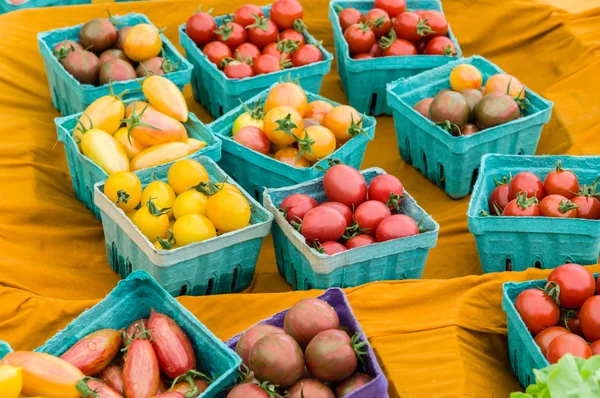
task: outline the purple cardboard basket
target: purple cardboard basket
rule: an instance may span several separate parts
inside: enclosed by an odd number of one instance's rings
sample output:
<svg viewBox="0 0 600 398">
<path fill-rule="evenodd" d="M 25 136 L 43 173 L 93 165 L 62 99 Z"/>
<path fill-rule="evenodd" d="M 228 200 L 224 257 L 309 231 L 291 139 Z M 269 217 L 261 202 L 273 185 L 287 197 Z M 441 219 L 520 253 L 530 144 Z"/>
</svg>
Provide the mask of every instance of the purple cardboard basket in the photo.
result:
<svg viewBox="0 0 600 398">
<path fill-rule="evenodd" d="M 378 362 L 374 352 L 353 312 L 351 307 L 343 290 L 336 288 L 330 288 L 318 298 L 328 303 L 334 308 L 340 319 L 340 324 L 346 327 L 353 333 L 361 332 L 360 342 L 366 342 L 368 356 L 364 360 L 364 364 L 359 366 L 361 371 L 374 376 L 373 380 L 364 386 L 344 398 L 389 398 L 387 391 L 388 387 L 388 383 Z M 267 324 L 283 328 L 285 316 L 288 310 L 284 310 L 262 321 L 257 324 Z M 227 340 L 225 344 L 234 351 L 238 341 L 247 330 Z"/>
</svg>

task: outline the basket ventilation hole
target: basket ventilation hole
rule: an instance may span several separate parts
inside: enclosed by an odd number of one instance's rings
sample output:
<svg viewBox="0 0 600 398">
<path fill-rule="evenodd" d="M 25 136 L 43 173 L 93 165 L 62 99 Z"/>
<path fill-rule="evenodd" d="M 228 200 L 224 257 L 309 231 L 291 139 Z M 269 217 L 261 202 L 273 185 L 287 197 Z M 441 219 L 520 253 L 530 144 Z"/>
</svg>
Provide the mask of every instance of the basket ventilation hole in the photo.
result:
<svg viewBox="0 0 600 398">
<path fill-rule="evenodd" d="M 239 275 L 240 265 L 236 265 L 234 268 L 233 273 L 231 287 L 231 291 L 235 291 L 237 289 L 238 285 L 238 279 Z"/>
<path fill-rule="evenodd" d="M 505 263 L 505 270 L 508 271 L 512 271 L 512 262 L 510 258 L 506 258 Z"/>
<path fill-rule="evenodd" d="M 253 194 L 254 198 L 258 201 L 260 201 L 260 192 L 258 188 L 257 187 L 253 187 Z"/>
<path fill-rule="evenodd" d="M 86 188 L 87 198 L 89 202 L 89 203 L 93 204 L 94 202 L 93 196 L 93 192 L 87 187 Z"/>
<path fill-rule="evenodd" d="M 187 293 L 188 288 L 187 285 L 182 285 L 180 289 L 179 295 L 182 296 L 182 295 L 186 295 Z"/>
<path fill-rule="evenodd" d="M 531 383 L 531 378 L 529 374 L 527 376 L 527 385 L 530 385 Z"/>
<path fill-rule="evenodd" d="M 423 161 L 423 166 L 422 170 L 424 175 L 427 175 L 427 160 L 426 155 L 423 151 L 422 155 Z"/>
<path fill-rule="evenodd" d="M 412 164 L 412 162 L 410 148 L 410 141 L 408 137 L 405 138 L 406 155 L 406 159 L 404 159 L 405 162 L 409 164 Z"/>
<path fill-rule="evenodd" d="M 438 164 L 439 168 L 439 175 L 438 186 L 442 189 L 446 188 L 445 187 L 445 183 L 444 166 L 440 163 Z"/>
<path fill-rule="evenodd" d="M 471 188 L 474 185 L 477 179 L 478 175 L 478 168 L 475 168 L 472 175 L 471 184 Z"/>
<path fill-rule="evenodd" d="M 309 279 L 305 279 L 304 283 L 306 291 L 307 290 L 308 290 L 312 289 L 312 285 L 311 284 L 308 280 Z"/>
<path fill-rule="evenodd" d="M 290 266 L 292 270 L 292 282 L 291 282 L 295 290 L 298 286 L 299 285 L 297 277 L 297 273 L 293 263 L 290 263 Z"/>
<path fill-rule="evenodd" d="M 224 114 L 223 109 L 223 108 L 220 104 L 219 106 L 218 115 L 221 116 Z"/>
<path fill-rule="evenodd" d="M 118 264 L 117 255 L 118 257 L 117 248 L 115 242 L 112 242 L 111 245 L 111 260 L 110 258 L 111 264 L 111 268 L 114 270 L 112 271 L 118 272 Z"/>
<path fill-rule="evenodd" d="M 534 264 L 535 268 L 541 269 L 542 268 L 542 264 L 541 261 L 537 260 Z"/>
<path fill-rule="evenodd" d="M 377 93 L 373 93 L 371 100 L 370 106 L 370 110 L 369 114 L 374 114 L 377 104 Z"/>
<path fill-rule="evenodd" d="M 569 255 L 569 257 L 566 257 L 564 261 L 565 264 L 572 263 L 574 263 L 573 257 L 572 259 Z"/>
<path fill-rule="evenodd" d="M 214 278 L 210 278 L 208 281 L 208 283 L 206 291 L 206 295 L 208 295 L 212 294 L 212 292 L 214 284 Z"/>
<path fill-rule="evenodd" d="M 128 275 L 132 273 L 132 264 L 129 260 L 127 266 L 127 272 L 128 270 L 127 275 Z"/>
<path fill-rule="evenodd" d="M 520 148 L 517 153 L 517 155 L 524 155 L 524 149 Z"/>
</svg>

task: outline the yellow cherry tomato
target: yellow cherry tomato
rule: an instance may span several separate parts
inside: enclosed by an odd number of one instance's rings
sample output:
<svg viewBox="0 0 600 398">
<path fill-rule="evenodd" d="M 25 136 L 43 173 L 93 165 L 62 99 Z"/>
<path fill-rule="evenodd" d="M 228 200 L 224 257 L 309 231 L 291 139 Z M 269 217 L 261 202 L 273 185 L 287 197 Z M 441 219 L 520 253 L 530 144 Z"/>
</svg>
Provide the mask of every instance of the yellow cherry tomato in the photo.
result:
<svg viewBox="0 0 600 398">
<path fill-rule="evenodd" d="M 128 157 L 124 149 L 113 136 L 101 130 L 91 129 L 84 133 L 81 139 L 81 149 L 84 155 L 91 159 L 97 165 L 105 171 L 109 175 L 119 171 L 129 171 L 130 169 Z"/>
<path fill-rule="evenodd" d="M 167 247 L 163 247 L 161 243 L 158 241 L 157 241 L 153 243 L 153 246 L 158 250 L 171 250 L 175 249 L 179 247 L 179 245 L 175 244 L 173 246 Z"/>
<path fill-rule="evenodd" d="M 308 103 L 306 112 L 304 115 L 304 119 L 311 119 L 316 120 L 319 124 L 323 125 L 326 117 L 328 113 L 334 109 L 333 105 L 326 101 L 320 100 L 316 100 Z"/>
<path fill-rule="evenodd" d="M 205 216 L 198 214 L 188 214 L 183 216 L 176 221 L 173 228 L 173 232 L 176 241 L 179 246 L 182 247 L 194 242 L 198 242 L 210 239 L 216 236 L 216 231 L 215 226 L 210 219 Z"/>
<path fill-rule="evenodd" d="M 184 159 L 176 162 L 171 166 L 168 172 L 168 182 L 176 194 L 180 194 L 197 185 L 203 182 L 209 182 L 209 177 L 207 172 L 203 165 L 192 159 Z"/>
<path fill-rule="evenodd" d="M 335 151 L 336 147 L 336 138 L 332 132 L 328 128 L 321 126 L 311 126 L 306 129 L 306 137 L 301 141 L 299 141 L 299 147 L 302 152 L 302 156 L 310 162 L 315 162 L 327 156 Z"/>
<path fill-rule="evenodd" d="M 104 190 L 105 195 L 122 210 L 127 213 L 135 209 L 141 201 L 142 193 L 142 187 L 139 179 L 134 173 L 122 171 L 113 174 L 109 176 L 105 183 Z"/>
<path fill-rule="evenodd" d="M 23 384 L 22 368 L 8 365 L 0 365 L 0 397 L 5 398 L 17 398 L 20 394 Z"/>
<path fill-rule="evenodd" d="M 207 204 L 207 216 L 213 223 L 219 232 L 231 232 L 243 228 L 249 223 L 251 215 L 251 211 L 249 203 L 242 194 L 229 189 L 222 189 L 210 197 Z"/>
<path fill-rule="evenodd" d="M 303 120 L 301 116 L 294 108 L 284 106 L 274 108 L 266 113 L 264 120 L 263 130 L 272 143 L 280 145 L 292 145 L 296 140 L 293 135 L 303 137 Z"/>
<path fill-rule="evenodd" d="M 166 143 L 149 146 L 133 158 L 130 163 L 130 170 L 135 171 L 171 162 L 178 159 L 188 156 L 197 151 L 195 148 L 184 142 L 170 142 Z"/>
<path fill-rule="evenodd" d="M 169 116 L 181 122 L 186 122 L 188 119 L 188 107 L 182 93 L 176 85 L 168 79 L 162 76 L 154 75 L 144 78 L 142 85 L 142 90 L 146 98 L 154 108 L 160 112 Z"/>
<path fill-rule="evenodd" d="M 235 192 L 241 193 L 241 191 L 235 185 L 225 182 L 219 182 L 215 184 L 218 189 L 227 189 L 231 190 Z"/>
<path fill-rule="evenodd" d="M 123 148 L 127 156 L 130 161 L 136 156 L 143 151 L 149 147 L 143 145 L 137 141 L 131 136 L 128 137 L 128 129 L 125 127 L 123 127 L 118 129 L 116 133 L 113 136 L 117 141 Z"/>
<path fill-rule="evenodd" d="M 208 199 L 201 193 L 195 190 L 190 190 L 182 193 L 176 198 L 173 207 L 173 214 L 176 220 L 187 214 L 198 214 L 206 216 L 207 214 L 207 203 Z"/>
<path fill-rule="evenodd" d="M 153 181 L 144 188 L 141 199 L 142 208 L 146 207 L 146 204 L 151 197 L 158 208 L 171 208 L 176 198 L 175 193 L 169 184 L 161 181 Z M 150 239 L 153 241 L 156 239 Z"/>
<path fill-rule="evenodd" d="M 466 89 L 480 89 L 482 82 L 482 74 L 477 68 L 472 65 L 468 64 L 462 64 L 457 66 L 451 71 L 450 78 L 450 84 L 453 90 L 459 92 Z"/>
<path fill-rule="evenodd" d="M 362 116 L 353 107 L 346 105 L 342 105 L 334 108 L 325 116 L 324 126 L 328 128 L 335 136 L 335 137 L 340 143 L 344 143 L 356 135 L 363 133 L 362 126 Z"/>
<path fill-rule="evenodd" d="M 245 112 L 239 115 L 235 120 L 233 124 L 232 131 L 232 138 L 241 128 L 250 126 L 260 128 L 258 129 L 263 130 L 263 126 L 264 124 L 263 120 L 265 114 L 259 100 L 251 110 L 246 104 L 242 104 L 245 110 Z"/>
<path fill-rule="evenodd" d="M 295 83 L 287 82 L 285 83 L 281 83 L 275 86 L 269 93 L 264 105 L 264 111 L 268 112 L 276 107 L 287 106 L 291 107 L 297 110 L 301 117 L 304 117 L 307 109 L 307 96 L 301 87 Z"/>
<path fill-rule="evenodd" d="M 124 49 L 125 53 L 129 59 L 139 62 L 158 56 L 162 48 L 162 43 L 159 32 L 156 27 L 149 24 L 139 24 L 132 27 L 126 35 L 124 43 Z"/>
<path fill-rule="evenodd" d="M 84 132 L 90 129 L 97 129 L 102 130 L 112 135 L 118 130 L 121 124 L 121 119 L 123 119 L 125 114 L 125 106 L 120 96 L 115 95 L 111 83 L 109 87 L 110 94 L 99 98 L 92 102 L 84 111 L 80 117 L 75 127 L 74 134 Z"/>
<path fill-rule="evenodd" d="M 137 226 L 141 233 L 147 237 L 152 242 L 156 241 L 159 238 L 164 239 L 168 237 L 169 218 L 167 214 L 162 212 L 161 209 L 154 205 L 152 205 L 153 201 L 149 201 L 147 205 L 143 206 L 136 212 L 132 218 L 132 222 Z"/>
<path fill-rule="evenodd" d="M 288 164 L 297 168 L 301 168 L 310 167 L 311 163 L 303 157 L 299 157 L 299 152 L 297 149 L 290 147 L 281 149 L 274 154 L 274 158 L 280 162 Z"/>
<path fill-rule="evenodd" d="M 157 241 L 153 243 L 154 248 L 158 250 L 171 250 L 176 248 L 179 247 L 176 243 L 173 232 L 172 232 L 170 228 L 168 232 L 170 238 L 166 239 L 157 239 Z"/>
<path fill-rule="evenodd" d="M 486 81 L 485 88 L 485 95 L 494 92 L 498 92 L 509 95 L 514 98 L 525 98 L 525 92 L 523 84 L 515 77 L 508 74 L 501 73 L 492 76 Z"/>
</svg>

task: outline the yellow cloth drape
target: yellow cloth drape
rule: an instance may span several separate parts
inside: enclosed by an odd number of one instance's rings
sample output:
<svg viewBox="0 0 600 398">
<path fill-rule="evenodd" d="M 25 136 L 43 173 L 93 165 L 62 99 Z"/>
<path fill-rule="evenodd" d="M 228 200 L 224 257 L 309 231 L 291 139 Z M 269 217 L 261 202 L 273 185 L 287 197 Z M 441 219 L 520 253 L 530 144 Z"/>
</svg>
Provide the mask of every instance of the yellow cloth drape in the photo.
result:
<svg viewBox="0 0 600 398">
<path fill-rule="evenodd" d="M 74 196 L 62 145 L 57 144 L 53 118 L 60 115 L 52 106 L 45 71 L 35 38 L 38 32 L 77 24 L 106 14 L 106 3 L 88 6 L 60 7 L 22 11 L 0 16 L 0 265 L 0 337 L 19 349 L 33 349 L 110 291 L 119 278 L 107 267 L 102 226 Z M 379 117 L 375 140 L 369 146 L 363 167 L 378 166 L 399 177 L 413 196 L 441 225 L 438 246 L 430 252 L 423 281 L 377 283 L 347 290 L 349 299 L 389 379 L 391 397 L 501 397 L 519 388 L 507 362 L 505 316 L 501 309 L 501 282 L 543 277 L 548 272 L 536 270 L 480 276 L 481 270 L 473 236 L 468 232 L 466 214 L 468 199 L 452 200 L 399 157 L 391 117 Z M 537 153 L 597 154 L 600 150 L 600 103 L 596 98 L 600 83 L 597 71 L 600 66 L 600 1 L 512 0 L 501 2 L 486 0 L 443 0 L 444 9 L 465 55 L 479 54 L 492 60 L 538 93 L 555 102 L 554 117 L 543 133 Z M 223 340 L 303 297 L 314 296 L 317 292 L 266 294 L 260 293 L 290 291 L 289 285 L 277 274 L 271 240 L 266 238 L 251 291 L 257 293 L 208 297 L 184 297 L 179 300 Z M 197 1 L 156 1 L 108 4 L 113 15 L 134 11 L 146 14 L 158 27 L 167 27 L 166 34 L 173 43 L 179 44 L 177 28 L 199 6 Z M 309 30 L 333 52 L 333 41 L 325 0 L 301 0 Z M 334 100 L 346 102 L 335 68 L 325 79 L 321 93 Z M 231 11 L 246 0 L 219 1 L 204 0 L 204 10 L 214 6 L 216 16 Z M 184 90 L 191 109 L 205 122 L 212 120 L 203 108 L 193 100 L 189 86 Z"/>
</svg>

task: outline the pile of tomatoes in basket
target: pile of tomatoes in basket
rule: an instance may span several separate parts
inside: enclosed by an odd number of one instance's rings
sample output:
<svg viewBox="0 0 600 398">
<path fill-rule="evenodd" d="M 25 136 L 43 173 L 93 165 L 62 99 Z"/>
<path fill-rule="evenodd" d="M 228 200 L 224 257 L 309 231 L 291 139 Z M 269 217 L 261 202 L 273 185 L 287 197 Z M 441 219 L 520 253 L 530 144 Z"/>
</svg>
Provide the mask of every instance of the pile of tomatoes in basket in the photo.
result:
<svg viewBox="0 0 600 398">
<path fill-rule="evenodd" d="M 572 171 L 563 169 L 562 162 L 558 161 L 556 169 L 548 173 L 543 181 L 535 174 L 531 172 L 520 172 L 510 179 L 505 177 L 500 181 L 495 180 L 496 186 L 488 199 L 489 213 L 495 216 L 536 216 L 566 218 L 600 219 L 600 202 L 596 197 L 596 187 L 600 178 L 589 185 L 580 184 L 576 175 Z"/>
<path fill-rule="evenodd" d="M 246 198 L 236 186 L 226 182 L 213 182 L 202 164 L 192 159 L 184 159 L 174 163 L 169 169 L 167 182 L 155 180 L 142 189 L 142 184 L 136 175 L 130 172 L 119 172 L 111 175 L 106 181 L 103 192 L 113 203 L 127 214 L 143 235 L 147 237 L 157 250 L 169 250 L 213 238 L 219 234 L 231 232 L 249 226 L 251 217 L 251 208 Z"/>
<path fill-rule="evenodd" d="M 556 363 L 561 357 L 567 353 L 584 358 L 588 358 L 593 355 L 600 355 L 600 294 L 600 279 L 596 280 L 587 269 L 577 264 L 564 264 L 553 270 L 547 278 L 547 283 L 544 289 L 534 288 L 525 290 L 517 296 L 514 304 L 523 321 L 533 336 L 536 343 L 544 355 L 550 363 Z"/>
<path fill-rule="evenodd" d="M 277 84 L 271 89 L 262 107 L 257 103 L 253 110 L 245 106 L 246 111 L 235 119 L 232 129 L 232 136 L 235 141 L 262 154 L 268 155 L 279 161 L 298 168 L 309 167 L 314 163 L 328 156 L 349 140 L 359 134 L 367 134 L 362 128 L 362 116 L 353 108 L 346 105 L 334 106 L 323 100 L 308 102 L 307 95 L 298 84 L 291 82 Z"/>
<path fill-rule="evenodd" d="M 177 66 L 167 59 L 159 55 L 162 49 L 162 43 L 159 30 L 151 24 L 140 24 L 116 28 L 117 23 L 110 15 L 109 18 L 96 18 L 84 24 L 80 30 L 78 42 L 66 39 L 54 46 L 53 53 L 66 70 L 78 81 L 83 84 L 98 85 L 105 85 L 112 81 L 124 81 L 151 75 L 162 75 L 176 70 Z"/>
<path fill-rule="evenodd" d="M 0 366 L 8 366 L 15 369 L 15 381 L 9 391 L 1 390 L 2 397 L 21 397 L 20 392 L 29 396 L 42 396 L 67 398 L 86 397 L 103 397 L 112 398 L 135 397 L 157 397 L 174 398 L 195 397 L 207 389 L 211 381 L 208 376 L 196 370 L 197 360 L 191 341 L 182 328 L 169 316 L 152 310 L 148 318 L 136 320 L 125 331 L 113 329 L 100 329 L 82 338 L 59 357 L 40 352 L 20 351 L 9 353 L 0 362 Z"/>
<path fill-rule="evenodd" d="M 436 10 L 406 10 L 406 4 L 404 0 L 375 0 L 373 8 L 363 15 L 358 9 L 352 7 L 339 10 L 339 17 L 342 30 L 349 47 L 350 55 L 355 59 L 370 59 L 379 57 L 398 56 L 407 56 L 420 54 L 453 56 L 457 54 L 454 42 L 448 36 L 448 23 L 444 15 Z"/>
<path fill-rule="evenodd" d="M 405 214 L 401 214 L 402 209 L 403 185 L 395 176 L 388 174 L 378 175 L 368 185 L 360 172 L 350 166 L 339 164 L 331 167 L 324 175 L 323 186 L 328 201 L 320 204 L 311 196 L 299 193 L 291 195 L 282 201 L 279 208 L 288 222 L 302 234 L 308 245 L 321 253 L 332 255 L 352 249 L 380 242 L 417 235 L 421 232 L 416 220 Z"/>
<path fill-rule="evenodd" d="M 278 0 L 273 3 L 268 18 L 259 6 L 248 4 L 240 6 L 231 17 L 218 27 L 210 12 L 197 12 L 188 19 L 186 26 L 186 33 L 217 68 L 222 69 L 227 78 L 240 79 L 274 72 L 293 67 L 298 67 L 315 63 L 323 60 L 323 55 L 317 43 L 307 43 L 304 34 L 306 28 L 302 21 L 304 10 L 296 0 Z"/>
</svg>

